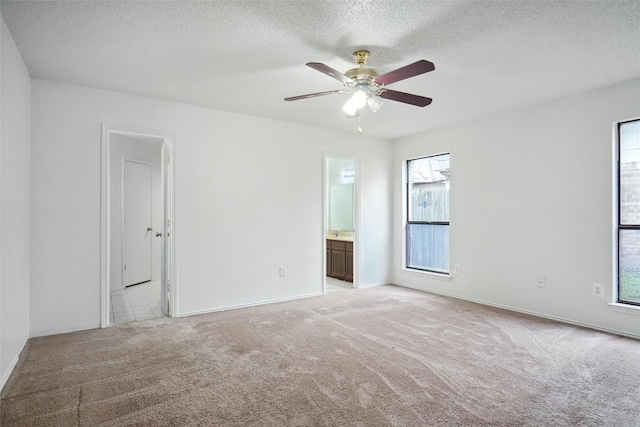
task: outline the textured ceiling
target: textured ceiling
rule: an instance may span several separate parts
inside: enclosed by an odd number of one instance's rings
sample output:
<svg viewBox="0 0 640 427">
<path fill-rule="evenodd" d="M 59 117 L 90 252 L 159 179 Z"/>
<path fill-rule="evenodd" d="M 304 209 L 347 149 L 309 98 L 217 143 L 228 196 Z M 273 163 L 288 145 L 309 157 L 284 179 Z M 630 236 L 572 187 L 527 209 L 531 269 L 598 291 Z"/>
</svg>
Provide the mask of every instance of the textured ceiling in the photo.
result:
<svg viewBox="0 0 640 427">
<path fill-rule="evenodd" d="M 159 2 L 115 1 L 77 1 L 71 2 L 1 1 L 1 13 L 23 56 L 32 77 L 53 80 L 123 92 L 286 121 L 356 132 L 357 121 L 345 118 L 341 110 L 346 96 L 336 95 L 285 103 L 284 97 L 342 88 L 339 82 L 304 65 L 310 61 L 321 62 L 343 72 L 356 66 L 350 54 L 361 47 L 372 51 L 369 65 L 384 73 L 424 58 L 436 64 L 435 71 L 390 85 L 391 89 L 432 97 L 434 102 L 423 109 L 387 100 L 376 114 L 368 112 L 362 122 L 367 134 L 391 139 L 640 77 L 640 1 L 348 1 L 183 1 Z"/>
</svg>

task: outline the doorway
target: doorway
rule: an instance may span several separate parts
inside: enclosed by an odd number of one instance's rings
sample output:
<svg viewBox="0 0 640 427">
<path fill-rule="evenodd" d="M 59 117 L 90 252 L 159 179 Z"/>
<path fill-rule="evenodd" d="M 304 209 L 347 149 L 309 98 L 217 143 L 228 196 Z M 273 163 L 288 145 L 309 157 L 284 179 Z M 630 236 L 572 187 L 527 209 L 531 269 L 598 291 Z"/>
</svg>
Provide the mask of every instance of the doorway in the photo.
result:
<svg viewBox="0 0 640 427">
<path fill-rule="evenodd" d="M 324 211 L 324 267 L 323 293 L 329 292 L 359 288 L 359 244 L 360 238 L 358 234 L 359 214 L 359 161 L 357 157 L 329 154 L 325 154 Z"/>
<path fill-rule="evenodd" d="M 139 131 L 112 125 L 103 125 L 102 154 L 102 279 L 101 327 L 105 327 L 112 323 L 120 323 L 174 315 L 176 306 L 173 273 L 174 255 L 173 251 L 171 223 L 173 208 L 172 168 L 173 136 L 166 134 Z"/>
</svg>

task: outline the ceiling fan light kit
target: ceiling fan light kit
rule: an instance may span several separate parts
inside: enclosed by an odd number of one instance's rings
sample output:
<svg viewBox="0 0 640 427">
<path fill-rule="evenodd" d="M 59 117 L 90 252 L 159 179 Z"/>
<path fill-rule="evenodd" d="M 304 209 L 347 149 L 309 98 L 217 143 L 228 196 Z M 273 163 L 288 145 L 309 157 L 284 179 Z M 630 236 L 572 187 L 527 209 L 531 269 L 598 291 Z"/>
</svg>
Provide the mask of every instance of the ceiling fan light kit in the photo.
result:
<svg viewBox="0 0 640 427">
<path fill-rule="evenodd" d="M 365 66 L 370 56 L 370 51 L 360 50 L 353 53 L 354 60 L 358 63 L 358 67 L 349 70 L 343 74 L 322 63 L 310 62 L 306 65 L 343 83 L 344 89 L 309 94 L 285 98 L 285 101 L 292 101 L 334 94 L 348 93 L 352 94 L 342 108 L 348 118 L 359 117 L 362 121 L 362 110 L 367 104 L 374 114 L 382 105 L 382 98 L 417 106 L 423 107 L 430 104 L 433 99 L 417 95 L 386 89 L 386 85 L 434 70 L 435 66 L 429 61 L 421 60 L 398 69 L 381 75 L 377 69 Z M 360 124 L 358 131 L 362 134 L 362 128 Z"/>
</svg>

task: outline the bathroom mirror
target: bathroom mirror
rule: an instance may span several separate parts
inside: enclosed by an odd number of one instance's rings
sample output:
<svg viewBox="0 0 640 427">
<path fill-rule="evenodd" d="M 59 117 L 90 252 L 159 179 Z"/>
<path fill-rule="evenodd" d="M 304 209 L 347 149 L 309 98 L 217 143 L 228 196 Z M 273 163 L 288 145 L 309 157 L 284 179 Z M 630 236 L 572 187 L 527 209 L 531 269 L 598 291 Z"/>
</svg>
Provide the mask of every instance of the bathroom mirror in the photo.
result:
<svg viewBox="0 0 640 427">
<path fill-rule="evenodd" d="M 333 184 L 330 186 L 329 197 L 329 227 L 331 230 L 346 231 L 353 231 L 353 183 L 348 183 L 346 184 Z"/>
<path fill-rule="evenodd" d="M 354 184 L 356 164 L 354 160 L 342 158 L 328 158 L 326 163 L 327 183 L 327 230 L 334 231 L 354 231 L 355 227 L 354 222 L 355 198 Z"/>
</svg>

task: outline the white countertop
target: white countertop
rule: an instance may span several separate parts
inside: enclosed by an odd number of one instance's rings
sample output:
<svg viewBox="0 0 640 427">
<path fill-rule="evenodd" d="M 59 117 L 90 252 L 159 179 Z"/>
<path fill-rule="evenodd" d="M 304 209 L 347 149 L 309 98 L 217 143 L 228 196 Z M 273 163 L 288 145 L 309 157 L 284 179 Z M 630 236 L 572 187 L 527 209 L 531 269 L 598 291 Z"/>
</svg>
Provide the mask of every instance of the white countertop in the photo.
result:
<svg viewBox="0 0 640 427">
<path fill-rule="evenodd" d="M 326 237 L 327 240 L 331 240 L 342 241 L 353 242 L 353 236 L 335 236 L 331 235 Z"/>
</svg>

